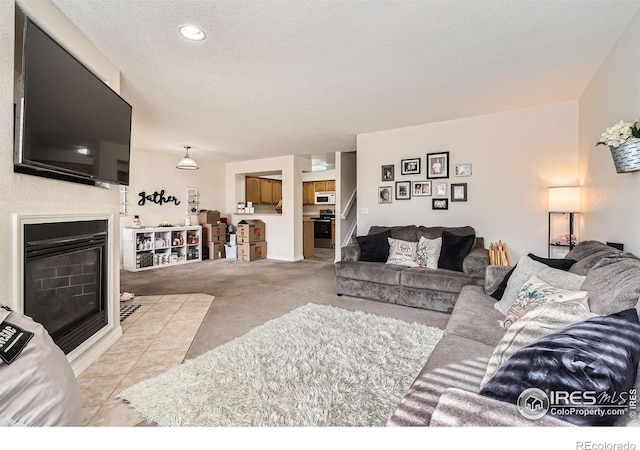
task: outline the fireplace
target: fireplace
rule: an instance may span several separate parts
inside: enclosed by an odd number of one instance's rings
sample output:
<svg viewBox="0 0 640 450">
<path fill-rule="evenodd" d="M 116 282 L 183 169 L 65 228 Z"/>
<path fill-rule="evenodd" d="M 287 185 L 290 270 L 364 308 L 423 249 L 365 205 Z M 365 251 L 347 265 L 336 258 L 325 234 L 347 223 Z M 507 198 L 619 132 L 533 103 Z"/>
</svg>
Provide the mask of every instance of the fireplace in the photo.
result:
<svg viewBox="0 0 640 450">
<path fill-rule="evenodd" d="M 67 354 L 76 348 L 108 324 L 107 305 L 107 278 L 108 258 L 107 254 L 108 228 L 108 220 L 89 220 L 49 223 L 24 223 L 24 313 L 35 321 L 41 323 L 49 333 L 56 344 Z"/>
</svg>

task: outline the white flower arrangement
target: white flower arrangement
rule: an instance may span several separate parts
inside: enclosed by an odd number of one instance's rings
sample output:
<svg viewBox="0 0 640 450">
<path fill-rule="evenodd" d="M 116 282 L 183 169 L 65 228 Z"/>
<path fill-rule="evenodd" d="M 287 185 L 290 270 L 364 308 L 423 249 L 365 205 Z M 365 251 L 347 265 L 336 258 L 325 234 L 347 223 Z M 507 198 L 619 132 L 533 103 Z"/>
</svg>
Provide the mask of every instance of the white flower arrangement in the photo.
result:
<svg viewBox="0 0 640 450">
<path fill-rule="evenodd" d="M 606 145 L 612 148 L 617 148 L 631 138 L 631 137 L 640 138 L 640 120 L 634 123 L 625 122 L 621 120 L 616 124 L 611 127 L 607 128 L 605 132 L 601 136 L 601 140 L 595 145 Z"/>
</svg>

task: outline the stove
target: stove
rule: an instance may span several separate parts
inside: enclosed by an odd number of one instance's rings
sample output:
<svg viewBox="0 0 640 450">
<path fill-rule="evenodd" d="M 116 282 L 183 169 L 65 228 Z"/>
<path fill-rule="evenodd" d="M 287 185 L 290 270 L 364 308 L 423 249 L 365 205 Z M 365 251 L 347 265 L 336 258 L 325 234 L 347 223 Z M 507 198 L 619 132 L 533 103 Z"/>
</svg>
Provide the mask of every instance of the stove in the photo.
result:
<svg viewBox="0 0 640 450">
<path fill-rule="evenodd" d="M 331 220 L 335 218 L 334 210 L 330 209 L 321 209 L 319 212 L 319 217 L 313 219 L 314 221 L 314 246 L 320 248 L 332 248 L 332 231 Z"/>
</svg>

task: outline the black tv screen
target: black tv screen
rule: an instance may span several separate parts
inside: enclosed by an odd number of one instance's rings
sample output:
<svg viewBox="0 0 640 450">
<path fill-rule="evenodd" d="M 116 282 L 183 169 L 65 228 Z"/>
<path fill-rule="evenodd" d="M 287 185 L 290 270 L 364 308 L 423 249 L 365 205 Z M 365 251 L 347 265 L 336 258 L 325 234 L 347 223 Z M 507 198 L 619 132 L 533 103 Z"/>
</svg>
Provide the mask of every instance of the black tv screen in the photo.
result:
<svg viewBox="0 0 640 450">
<path fill-rule="evenodd" d="M 130 142 L 132 109 L 130 105 L 32 21 L 26 17 L 24 36 L 22 86 L 23 93 L 19 110 L 15 164 L 15 171 L 81 182 L 104 182 L 129 185 Z"/>
</svg>

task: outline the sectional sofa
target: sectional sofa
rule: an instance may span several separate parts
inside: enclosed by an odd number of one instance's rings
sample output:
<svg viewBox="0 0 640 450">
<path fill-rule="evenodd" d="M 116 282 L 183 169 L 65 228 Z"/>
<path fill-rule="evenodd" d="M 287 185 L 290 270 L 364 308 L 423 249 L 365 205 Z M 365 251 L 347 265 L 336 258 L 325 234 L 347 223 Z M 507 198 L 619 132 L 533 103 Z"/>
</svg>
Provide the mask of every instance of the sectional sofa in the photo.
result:
<svg viewBox="0 0 640 450">
<path fill-rule="evenodd" d="M 534 352 L 543 359 L 554 352 L 559 339 L 562 347 L 570 337 L 572 346 L 582 340 L 587 352 L 593 348 L 596 354 L 590 358 L 572 348 L 564 352 L 549 368 L 549 373 L 566 369 L 564 381 L 570 380 L 574 389 L 579 390 L 582 383 L 592 387 L 594 381 L 603 385 L 619 381 L 618 390 L 627 392 L 640 388 L 638 365 L 640 330 L 637 324 L 638 300 L 640 296 L 640 260 L 632 254 L 621 252 L 597 241 L 586 241 L 577 245 L 564 259 L 573 262 L 566 275 L 584 277 L 578 289 L 587 293 L 587 300 L 545 303 L 525 314 L 506 331 L 500 324 L 506 315 L 495 307 L 499 300 L 490 296 L 500 285 L 505 286 L 504 277 L 513 268 L 489 266 L 484 286 L 472 284 L 463 287 L 454 308 L 443 337 L 430 355 L 426 363 L 388 422 L 389 426 L 550 426 L 583 425 L 582 418 L 553 416 L 548 414 L 536 419 L 523 415 L 514 402 L 500 398 L 500 388 L 492 390 L 493 379 L 508 385 L 511 381 L 519 389 L 538 386 L 536 382 L 518 382 L 539 375 L 538 366 L 525 359 Z M 619 418 L 599 418 L 604 425 L 640 425 L 635 412 L 628 412 Z M 622 326 L 609 326 L 609 317 L 635 316 L 635 322 L 631 321 Z M 526 259 L 527 264 L 537 270 L 541 278 L 552 272 L 544 264 L 536 265 Z M 587 326 L 593 326 L 598 321 L 598 335 L 590 328 L 586 337 L 575 332 Z M 507 359 L 500 353 L 511 346 L 514 353 Z M 614 356 L 608 355 L 611 346 L 623 349 Z M 537 382 L 545 384 L 550 376 L 546 371 Z M 487 372 L 497 362 L 503 364 L 491 374 Z M 585 321 L 569 318 L 578 312 Z M 524 256 L 517 264 L 523 268 Z M 624 366 L 628 372 L 617 373 Z M 506 379 L 512 371 L 513 380 Z M 517 265 L 511 278 L 516 275 Z M 563 312 L 572 312 L 565 317 Z"/>
<path fill-rule="evenodd" d="M 381 226 L 372 226 L 368 232 L 368 236 L 380 235 L 386 232 L 394 239 L 410 242 L 417 242 L 423 237 L 430 240 L 442 237 L 445 231 L 456 236 L 473 238 L 471 249 L 463 258 L 460 270 L 441 268 L 410 267 L 362 260 L 362 252 L 359 243 L 349 244 L 341 249 L 341 261 L 335 263 L 336 295 L 346 295 L 397 304 L 446 312 L 451 312 L 463 287 L 470 285 L 483 286 L 485 281 L 485 274 L 488 263 L 488 251 L 484 246 L 484 238 L 476 236 L 474 228 L 470 226 L 458 227 L 430 227 L 410 225 L 389 227 Z"/>
</svg>

